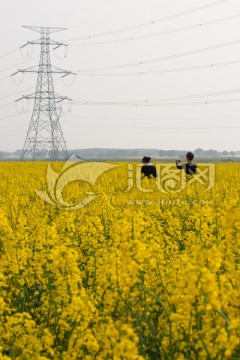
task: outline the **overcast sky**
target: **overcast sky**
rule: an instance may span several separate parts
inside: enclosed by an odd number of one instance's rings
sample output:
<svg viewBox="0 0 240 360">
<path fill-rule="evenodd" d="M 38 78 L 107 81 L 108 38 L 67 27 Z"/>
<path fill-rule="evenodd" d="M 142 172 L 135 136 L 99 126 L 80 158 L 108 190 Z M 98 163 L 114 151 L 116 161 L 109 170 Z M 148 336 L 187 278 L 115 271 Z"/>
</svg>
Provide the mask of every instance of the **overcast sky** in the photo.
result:
<svg viewBox="0 0 240 360">
<path fill-rule="evenodd" d="M 54 76 L 55 92 L 72 98 L 72 106 L 67 101 L 63 106 L 63 111 L 60 121 L 68 149 L 100 147 L 105 148 L 148 148 L 193 150 L 197 148 L 225 150 L 240 150 L 240 0 L 56 0 L 8 0 L 1 9 L 0 36 L 1 41 L 0 64 L 0 150 L 11 151 L 22 149 L 31 117 L 34 102 L 25 100 L 14 103 L 17 98 L 35 92 L 37 76 L 31 73 L 10 77 L 13 72 L 39 64 L 40 45 L 29 46 L 19 50 L 26 42 L 38 39 L 40 35 L 21 26 L 41 26 L 66 27 L 67 30 L 52 34 L 52 39 L 69 44 L 67 54 L 63 46 L 51 52 L 52 65 L 78 73 L 60 80 L 59 75 Z"/>
</svg>

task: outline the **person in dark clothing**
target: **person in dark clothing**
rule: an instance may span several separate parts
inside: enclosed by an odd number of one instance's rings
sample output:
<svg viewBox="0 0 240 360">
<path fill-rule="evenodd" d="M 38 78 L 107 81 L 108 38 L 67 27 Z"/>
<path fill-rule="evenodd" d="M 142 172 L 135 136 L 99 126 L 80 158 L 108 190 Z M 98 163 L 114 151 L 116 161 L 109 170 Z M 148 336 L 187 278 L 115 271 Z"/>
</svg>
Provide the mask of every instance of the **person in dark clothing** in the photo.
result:
<svg viewBox="0 0 240 360">
<path fill-rule="evenodd" d="M 149 157 L 144 156 L 142 160 L 143 165 L 141 169 L 141 175 L 142 173 L 144 178 L 145 176 L 149 178 L 152 177 L 156 178 L 157 176 L 156 167 L 152 164 L 150 162 L 151 158 Z"/>
<path fill-rule="evenodd" d="M 194 154 L 192 152 L 188 152 L 186 155 L 187 164 L 179 165 L 180 160 L 176 160 L 176 167 L 179 169 L 184 170 L 187 175 L 192 175 L 196 174 L 197 166 L 195 163 L 193 163 Z"/>
</svg>

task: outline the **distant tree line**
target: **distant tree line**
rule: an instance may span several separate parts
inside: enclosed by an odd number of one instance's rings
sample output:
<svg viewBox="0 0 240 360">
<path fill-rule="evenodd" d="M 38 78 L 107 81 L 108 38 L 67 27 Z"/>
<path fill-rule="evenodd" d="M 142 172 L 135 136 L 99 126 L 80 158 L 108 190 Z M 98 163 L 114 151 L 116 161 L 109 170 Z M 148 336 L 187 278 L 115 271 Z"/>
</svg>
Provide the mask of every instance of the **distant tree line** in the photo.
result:
<svg viewBox="0 0 240 360">
<path fill-rule="evenodd" d="M 126 159 L 137 158 L 141 159 L 142 157 L 147 155 L 153 158 L 181 158 L 185 157 L 187 151 L 193 151 L 189 149 L 183 150 L 170 150 L 148 149 L 108 149 L 94 148 L 92 149 L 82 149 L 71 151 L 83 158 L 117 158 L 121 159 L 122 158 Z M 198 149 L 193 150 L 196 157 L 205 158 L 218 158 L 227 157 L 240 156 L 240 151 L 218 151 L 213 149 L 205 150 L 201 148 L 196 148 Z"/>
<path fill-rule="evenodd" d="M 102 148 L 91 148 L 87 149 L 81 149 L 69 150 L 69 155 L 75 154 L 83 159 L 140 159 L 144 156 L 150 156 L 154 159 L 159 158 L 176 158 L 184 159 L 187 151 L 193 151 L 196 158 L 225 158 L 240 157 L 240 151 L 220 151 L 212 149 L 206 150 L 201 149 L 203 148 L 198 148 L 194 150 L 190 149 L 182 150 L 170 150 L 148 149 L 124 149 Z M 3 160 L 16 160 L 20 159 L 21 154 L 21 150 L 17 150 L 13 152 L 0 151 L 0 159 Z M 46 160 L 51 158 L 52 156 L 51 152 L 47 153 L 39 153 L 37 158 Z"/>
<path fill-rule="evenodd" d="M 233 156 L 240 155 L 240 151 L 225 151 L 227 150 L 222 151 L 214 150 L 215 149 L 203 150 L 202 148 L 198 148 L 192 151 L 194 153 L 196 157 L 220 157 Z M 176 150 L 159 150 L 159 156 L 166 157 L 168 157 L 185 156 L 186 152 L 186 150 L 182 151 Z"/>
</svg>

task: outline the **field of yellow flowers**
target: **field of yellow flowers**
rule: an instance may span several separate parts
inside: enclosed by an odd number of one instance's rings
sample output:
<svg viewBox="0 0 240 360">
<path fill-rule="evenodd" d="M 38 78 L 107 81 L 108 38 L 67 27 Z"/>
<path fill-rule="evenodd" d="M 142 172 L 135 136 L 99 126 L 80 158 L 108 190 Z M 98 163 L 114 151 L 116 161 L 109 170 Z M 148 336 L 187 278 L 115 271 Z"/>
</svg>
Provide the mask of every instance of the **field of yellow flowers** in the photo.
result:
<svg viewBox="0 0 240 360">
<path fill-rule="evenodd" d="M 60 173 L 64 163 L 53 163 L 51 173 L 46 162 L 5 163 L 0 164 L 0 360 L 16 359 L 29 360 L 61 359 L 65 360 L 94 359 L 137 360 L 180 359 L 240 359 L 240 275 L 239 271 L 240 253 L 240 163 L 215 164 L 215 184 L 208 192 L 201 182 L 188 181 L 182 191 L 161 191 L 153 179 L 143 179 L 140 189 L 135 180 L 136 164 L 116 163 L 94 180 L 70 178 L 67 184 L 62 183 L 61 191 L 53 196 L 55 174 Z M 52 203 L 43 200 L 37 191 L 47 191 Z M 69 208 L 67 204 L 81 204 L 85 206 Z M 86 196 L 90 196 L 89 202 L 82 203 Z M 91 167 L 94 173 L 94 163 Z"/>
</svg>

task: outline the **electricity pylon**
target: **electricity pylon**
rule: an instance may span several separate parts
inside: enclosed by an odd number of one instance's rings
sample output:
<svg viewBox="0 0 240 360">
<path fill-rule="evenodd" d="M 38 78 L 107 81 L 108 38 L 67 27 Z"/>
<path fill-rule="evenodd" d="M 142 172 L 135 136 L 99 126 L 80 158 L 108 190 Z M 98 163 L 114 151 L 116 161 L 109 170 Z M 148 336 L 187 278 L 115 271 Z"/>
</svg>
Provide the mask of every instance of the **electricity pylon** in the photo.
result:
<svg viewBox="0 0 240 360">
<path fill-rule="evenodd" d="M 60 114 L 57 110 L 56 104 L 64 100 L 72 100 L 69 98 L 55 93 L 52 73 L 60 74 L 64 74 L 63 77 L 73 73 L 51 65 L 49 46 L 53 46 L 56 48 L 65 44 L 50 39 L 50 33 L 65 30 L 65 28 L 46 27 L 24 26 L 29 29 L 37 32 L 41 34 L 41 38 L 37 40 L 28 42 L 20 48 L 22 48 L 29 44 L 37 44 L 41 46 L 39 65 L 24 69 L 19 69 L 14 75 L 18 73 L 33 72 L 38 74 L 37 79 L 36 90 L 34 94 L 26 95 L 15 101 L 18 101 L 24 99 L 34 99 L 34 106 L 27 134 L 21 156 L 21 159 L 31 158 L 35 160 L 44 156 L 49 156 L 52 160 L 65 159 L 68 157 L 68 153 L 66 144 L 60 124 Z"/>
</svg>

